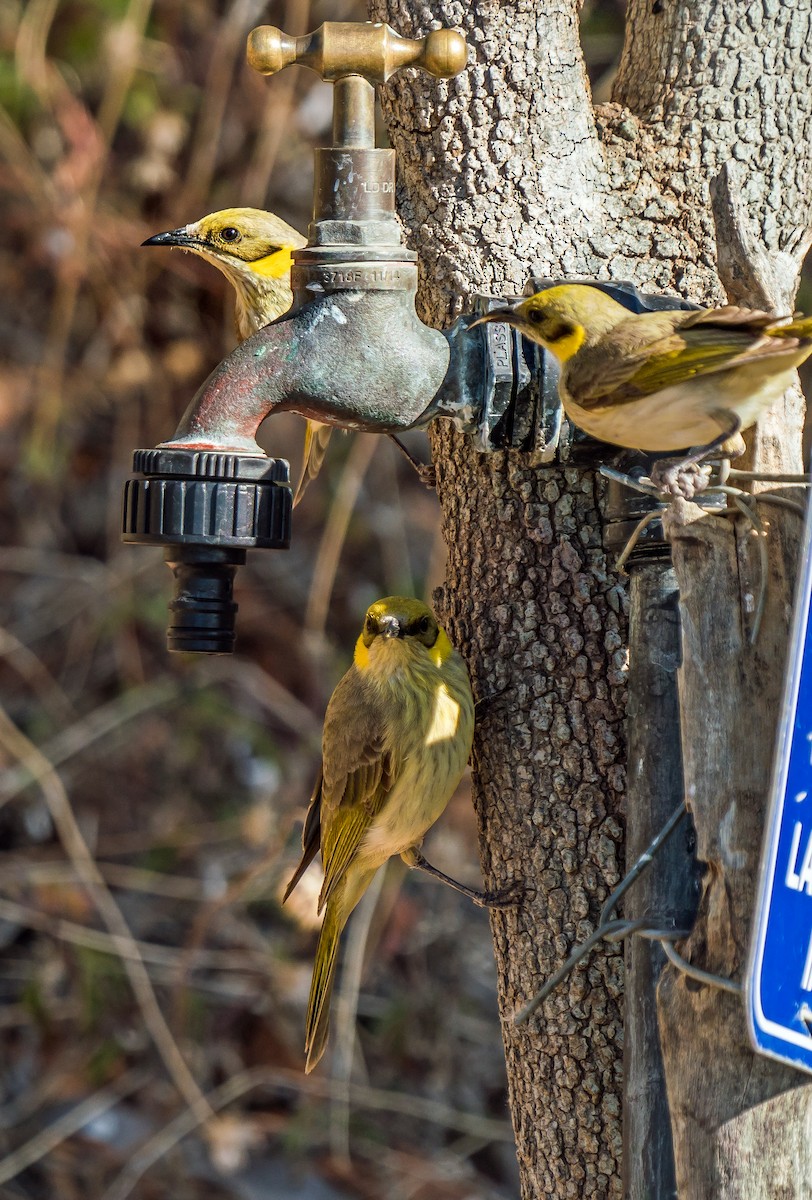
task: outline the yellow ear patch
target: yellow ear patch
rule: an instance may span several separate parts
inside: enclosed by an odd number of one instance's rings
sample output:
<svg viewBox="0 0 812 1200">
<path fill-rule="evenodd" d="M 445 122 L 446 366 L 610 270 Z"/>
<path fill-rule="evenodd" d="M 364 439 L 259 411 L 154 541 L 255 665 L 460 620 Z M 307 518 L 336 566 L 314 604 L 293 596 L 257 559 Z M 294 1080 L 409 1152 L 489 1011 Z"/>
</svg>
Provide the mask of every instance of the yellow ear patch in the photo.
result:
<svg viewBox="0 0 812 1200">
<path fill-rule="evenodd" d="M 434 644 L 428 651 L 429 656 L 434 664 L 439 667 L 444 663 L 453 652 L 453 648 L 447 636 L 442 628 L 440 628 L 437 639 Z"/>
<path fill-rule="evenodd" d="M 369 652 L 363 640 L 363 634 L 357 640 L 354 653 L 354 662 L 356 667 L 361 671 L 369 667 Z"/>
<path fill-rule="evenodd" d="M 250 268 L 253 273 L 277 279 L 281 279 L 290 273 L 292 262 L 292 246 L 285 246 L 265 257 L 250 263 Z"/>
<path fill-rule="evenodd" d="M 560 362 L 564 363 L 576 353 L 583 343 L 586 335 L 583 325 L 576 325 L 572 333 L 566 336 L 560 337 L 548 345 L 549 350 L 558 358 Z"/>
</svg>

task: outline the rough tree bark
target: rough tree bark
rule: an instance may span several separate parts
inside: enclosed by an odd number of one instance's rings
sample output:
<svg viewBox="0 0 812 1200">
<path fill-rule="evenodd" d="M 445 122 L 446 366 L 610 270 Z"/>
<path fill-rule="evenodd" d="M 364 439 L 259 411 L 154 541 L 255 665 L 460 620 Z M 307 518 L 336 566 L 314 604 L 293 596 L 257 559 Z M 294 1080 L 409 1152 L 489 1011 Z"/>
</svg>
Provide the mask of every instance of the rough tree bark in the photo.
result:
<svg viewBox="0 0 812 1200">
<path fill-rule="evenodd" d="M 577 0 L 431 0 L 370 0 L 371 16 L 415 36 L 438 22 L 463 29 L 472 48 L 470 69 L 447 85 L 399 75 L 384 93 L 385 115 L 400 159 L 399 208 L 422 261 L 421 317 L 445 325 L 474 292 L 520 293 L 529 275 L 631 279 L 644 289 L 669 291 L 707 304 L 726 300 L 790 308 L 812 221 L 811 1 L 630 0 L 626 43 L 612 103 L 593 110 L 580 49 Z M 596 922 L 601 903 L 623 869 L 624 598 L 602 552 L 598 485 L 591 471 L 534 468 L 517 453 L 479 457 L 466 440 L 441 424 L 433 437 L 450 559 L 442 609 L 472 669 L 477 694 L 491 696 L 475 742 L 475 795 L 488 885 L 520 877 L 537 889 L 519 911 L 493 916 L 511 1100 L 525 1198 L 620 1196 L 621 953 L 613 949 L 594 954 L 547 1003 L 528 1028 L 516 1030 L 511 1016 Z M 750 445 L 754 463 L 798 468 L 802 405 L 792 393 Z"/>
</svg>

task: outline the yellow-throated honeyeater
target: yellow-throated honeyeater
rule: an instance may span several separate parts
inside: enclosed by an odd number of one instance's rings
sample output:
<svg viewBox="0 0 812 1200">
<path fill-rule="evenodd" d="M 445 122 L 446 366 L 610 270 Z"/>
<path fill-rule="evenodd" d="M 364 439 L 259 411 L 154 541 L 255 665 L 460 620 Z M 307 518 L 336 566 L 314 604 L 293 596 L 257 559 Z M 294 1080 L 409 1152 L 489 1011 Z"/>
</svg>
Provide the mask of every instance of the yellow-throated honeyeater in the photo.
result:
<svg viewBox="0 0 812 1200">
<path fill-rule="evenodd" d="M 401 855 L 408 864 L 430 871 L 481 903 L 503 903 L 506 894 L 491 896 L 464 888 L 427 864 L 419 851 L 424 835 L 444 810 L 463 773 L 470 752 L 474 722 L 474 703 L 466 666 L 428 607 L 416 599 L 395 596 L 382 599 L 370 606 L 355 648 L 354 662 L 338 684 L 328 704 L 324 725 L 321 770 L 313 793 L 303 832 L 303 855 L 284 896 L 288 896 L 320 849 L 325 874 L 318 905 L 324 916 L 317 949 L 306 1020 L 306 1071 L 310 1071 L 323 1055 L 328 1033 L 329 1011 L 340 933 L 378 869 L 393 855 Z"/>
<path fill-rule="evenodd" d="M 207 215 L 195 222 L 177 229 L 157 234 L 145 241 L 142 245 L 178 247 L 196 254 L 215 265 L 228 279 L 236 292 L 235 321 L 237 335 L 241 342 L 285 313 L 292 303 L 290 276 L 292 251 L 305 245 L 307 239 L 273 213 L 251 208 L 231 208 Z M 300 500 L 308 484 L 319 472 L 332 431 L 331 426 L 307 420 L 302 472 L 294 495 L 294 505 Z"/>
<path fill-rule="evenodd" d="M 555 355 L 561 364 L 559 389 L 564 410 L 574 424 L 600 441 L 650 452 L 672 452 L 694 446 L 710 447 L 758 421 L 792 384 L 794 371 L 812 352 L 812 317 L 787 317 L 731 306 L 693 311 L 675 310 L 633 314 L 601 290 L 581 283 L 552 286 L 508 308 L 494 310 L 476 322 L 505 321 Z"/>
</svg>

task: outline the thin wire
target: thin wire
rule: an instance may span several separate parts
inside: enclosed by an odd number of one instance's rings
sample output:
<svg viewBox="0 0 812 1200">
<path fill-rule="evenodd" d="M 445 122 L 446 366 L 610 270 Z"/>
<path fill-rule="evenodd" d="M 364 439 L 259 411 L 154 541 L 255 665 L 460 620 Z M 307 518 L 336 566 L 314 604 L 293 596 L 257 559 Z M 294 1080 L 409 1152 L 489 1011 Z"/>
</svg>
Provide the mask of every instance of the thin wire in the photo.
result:
<svg viewBox="0 0 812 1200">
<path fill-rule="evenodd" d="M 736 479 L 741 481 L 768 482 L 794 486 L 812 486 L 812 481 L 808 475 L 781 475 L 741 471 L 732 468 L 724 472 L 718 483 L 712 483 L 703 491 L 693 497 L 693 502 L 705 507 L 705 499 L 712 500 L 720 493 L 735 494 L 742 494 L 755 499 L 792 506 L 796 511 L 802 511 L 800 505 L 788 498 L 777 496 L 773 493 L 744 493 L 742 489 L 726 487 L 727 479 Z M 638 480 L 624 473 L 606 465 L 601 465 L 598 472 L 604 477 L 620 483 L 632 490 L 657 500 L 665 507 L 674 498 L 662 492 L 644 478 Z"/>
<path fill-rule="evenodd" d="M 599 473 L 606 478 L 620 483 L 633 490 L 656 499 L 659 499 L 660 494 L 654 486 L 637 480 L 630 476 L 606 465 L 602 464 L 599 469 Z"/>
<path fill-rule="evenodd" d="M 685 804 L 681 802 L 655 837 L 638 858 L 624 878 L 607 899 L 600 913 L 599 927 L 609 922 L 611 915 L 622 897 L 628 889 L 651 865 L 656 855 L 682 821 L 689 814 Z"/>
<path fill-rule="evenodd" d="M 633 530 L 615 564 L 615 570 L 621 571 L 636 545 L 645 528 L 654 521 L 662 517 L 663 509 L 658 507 L 651 510 L 642 517 Z"/>
<path fill-rule="evenodd" d="M 614 944 L 634 934 L 650 940 L 664 941 L 680 940 L 688 936 L 690 930 L 665 929 L 654 926 L 650 918 L 642 917 L 631 920 L 617 919 L 597 928 L 581 943 L 575 948 L 562 966 L 548 979 L 540 990 L 514 1018 L 514 1024 L 519 1025 L 524 1023 L 537 1009 L 556 987 L 562 981 L 599 941 L 606 940 Z"/>
<path fill-rule="evenodd" d="M 733 980 L 704 970 L 690 963 L 682 957 L 668 940 L 662 940 L 661 944 L 664 951 L 669 960 L 674 966 L 685 974 L 701 983 L 716 987 L 735 995 L 742 995 L 742 985 Z"/>
<path fill-rule="evenodd" d="M 731 468 L 728 474 L 728 478 L 736 478 L 744 481 L 767 482 L 777 482 L 795 485 L 810 486 L 812 482 L 808 474 L 800 474 L 776 475 L 771 473 L 751 472 Z"/>
<path fill-rule="evenodd" d="M 806 517 L 806 510 L 800 503 L 777 493 L 763 492 L 761 493 L 753 494 L 753 499 L 762 503 L 768 503 L 784 507 L 793 511 L 803 519 Z"/>
<path fill-rule="evenodd" d="M 734 489 L 730 494 L 734 504 L 750 523 L 757 536 L 756 542 L 759 554 L 760 574 L 760 584 L 758 598 L 748 641 L 750 646 L 754 646 L 757 640 L 766 605 L 767 591 L 769 572 L 769 562 L 766 541 L 766 531 L 753 506 L 745 500 L 744 493 L 736 494 Z M 730 490 L 725 488 L 725 492 Z"/>
<path fill-rule="evenodd" d="M 608 926 L 598 927 L 581 943 L 573 951 L 558 970 L 550 977 L 536 994 L 513 1018 L 514 1024 L 518 1026 L 526 1022 L 549 995 L 566 977 L 594 946 L 611 932 L 628 926 L 628 922 L 616 920 Z"/>
</svg>

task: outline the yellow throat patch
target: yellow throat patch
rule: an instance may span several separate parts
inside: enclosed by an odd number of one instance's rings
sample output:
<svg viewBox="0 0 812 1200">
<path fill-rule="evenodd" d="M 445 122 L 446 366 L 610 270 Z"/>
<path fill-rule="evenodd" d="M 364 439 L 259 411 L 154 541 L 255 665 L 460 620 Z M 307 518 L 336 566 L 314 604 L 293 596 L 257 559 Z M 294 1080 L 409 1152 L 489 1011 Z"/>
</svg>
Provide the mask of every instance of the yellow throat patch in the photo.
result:
<svg viewBox="0 0 812 1200">
<path fill-rule="evenodd" d="M 577 324 L 572 333 L 557 340 L 549 345 L 549 349 L 563 364 L 579 350 L 585 339 L 586 334 L 583 326 Z"/>
<path fill-rule="evenodd" d="M 444 630 L 440 627 L 436 643 L 427 651 L 432 662 L 438 667 L 442 666 L 453 652 L 453 648 Z"/>
<path fill-rule="evenodd" d="M 254 274 L 277 279 L 285 278 L 290 272 L 292 264 L 292 246 L 284 246 L 278 250 L 249 264 L 250 271 Z"/>
</svg>

